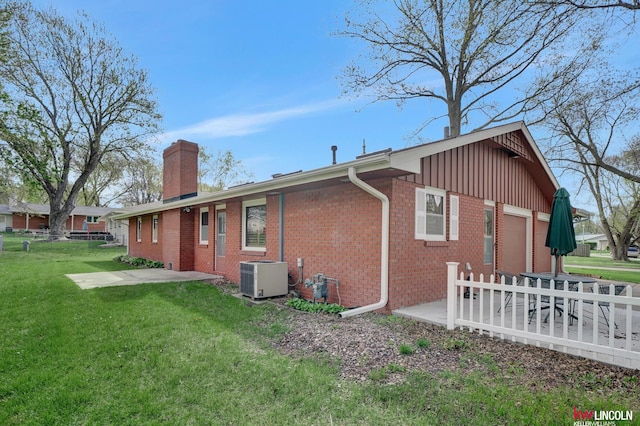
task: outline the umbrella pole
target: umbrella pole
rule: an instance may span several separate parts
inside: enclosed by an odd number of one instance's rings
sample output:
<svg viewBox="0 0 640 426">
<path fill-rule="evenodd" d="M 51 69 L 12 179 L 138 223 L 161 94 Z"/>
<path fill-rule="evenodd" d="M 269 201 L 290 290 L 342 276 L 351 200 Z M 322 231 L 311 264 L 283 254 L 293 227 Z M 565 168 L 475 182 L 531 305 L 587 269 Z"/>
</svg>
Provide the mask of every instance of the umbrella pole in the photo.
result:
<svg viewBox="0 0 640 426">
<path fill-rule="evenodd" d="M 559 257 L 556 253 L 555 258 L 555 268 L 554 277 L 557 277 L 558 275 L 559 261 Z"/>
</svg>

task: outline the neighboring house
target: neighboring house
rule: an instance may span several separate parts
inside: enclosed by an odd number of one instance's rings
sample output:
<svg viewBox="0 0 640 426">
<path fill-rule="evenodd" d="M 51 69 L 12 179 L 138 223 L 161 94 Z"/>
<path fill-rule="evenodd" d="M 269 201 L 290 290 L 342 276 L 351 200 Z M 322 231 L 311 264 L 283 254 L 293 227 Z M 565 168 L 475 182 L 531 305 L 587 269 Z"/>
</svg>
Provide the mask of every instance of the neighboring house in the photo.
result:
<svg viewBox="0 0 640 426">
<path fill-rule="evenodd" d="M 553 194 L 559 185 L 524 123 L 518 122 L 397 151 L 388 150 L 360 156 L 352 161 L 309 171 L 279 175 L 268 181 L 241 185 L 207 195 L 196 195 L 198 145 L 179 140 L 164 151 L 164 201 L 140 206 L 113 216 L 114 220 L 129 218 L 129 254 L 164 262 L 166 268 L 222 274 L 239 283 L 240 261 L 261 260 L 286 261 L 292 281 L 307 279 L 318 272 L 339 280 L 340 301 L 347 307 L 365 306 L 382 307 L 383 312 L 405 306 L 446 298 L 447 260 L 470 265 L 474 274 L 491 274 L 495 272 L 551 271 L 551 252 L 544 246 Z M 335 285 L 329 284 L 329 302 L 339 301 Z M 311 290 L 300 284 L 296 288 L 306 297 L 311 297 Z M 297 259 L 304 259 L 303 277 L 298 277 Z"/>
<path fill-rule="evenodd" d="M 582 244 L 591 244 L 595 246 L 595 250 L 606 250 L 609 244 L 607 238 L 605 234 L 600 234 L 580 233 L 579 229 L 576 229 L 576 237 L 577 243 Z"/>
<path fill-rule="evenodd" d="M 3 232 L 7 230 L 12 230 L 13 222 L 13 215 L 9 208 L 9 205 L 4 204 L 0 204 L 0 232 Z"/>
<path fill-rule="evenodd" d="M 99 218 L 99 221 L 104 223 L 105 229 L 106 232 L 110 233 L 113 237 L 114 242 L 124 245 L 128 244 L 129 228 L 129 224 L 128 220 L 119 220 L 113 219 L 113 215 L 120 214 L 126 211 L 126 208 L 118 208 L 111 210 L 107 213 Z"/>
<path fill-rule="evenodd" d="M 0 230 L 5 231 L 18 231 L 37 232 L 49 229 L 49 219 L 50 205 L 27 203 L 16 203 L 8 205 L 0 205 Z M 105 231 L 105 224 L 99 221 L 99 218 L 113 209 L 101 207 L 77 206 L 71 213 L 65 224 L 65 231 Z"/>
</svg>

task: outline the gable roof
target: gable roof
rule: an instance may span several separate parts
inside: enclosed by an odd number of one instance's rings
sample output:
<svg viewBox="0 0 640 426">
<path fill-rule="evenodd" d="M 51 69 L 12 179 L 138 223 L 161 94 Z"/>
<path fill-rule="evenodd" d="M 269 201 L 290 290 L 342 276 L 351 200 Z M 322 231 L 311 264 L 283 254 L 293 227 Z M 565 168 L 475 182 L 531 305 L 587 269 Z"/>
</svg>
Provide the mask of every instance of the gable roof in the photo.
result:
<svg viewBox="0 0 640 426">
<path fill-rule="evenodd" d="M 235 186 L 224 190 L 167 203 L 159 202 L 141 205 L 118 210 L 111 218 L 120 219 L 174 209 L 250 196 L 263 196 L 268 193 L 279 193 L 295 187 L 310 186 L 321 186 L 329 181 L 343 180 L 348 177 L 348 169 L 353 168 L 363 177 L 390 176 L 400 176 L 421 172 L 421 158 L 466 145 L 487 140 L 513 132 L 520 132 L 533 154 L 533 158 L 527 159 L 528 166 L 535 176 L 543 180 L 542 186 L 552 193 L 560 186 L 525 124 L 521 121 L 470 133 L 455 137 L 398 150 L 386 150 L 360 156 L 354 160 L 308 171 L 277 175 L 272 179 L 260 182 Z"/>
</svg>

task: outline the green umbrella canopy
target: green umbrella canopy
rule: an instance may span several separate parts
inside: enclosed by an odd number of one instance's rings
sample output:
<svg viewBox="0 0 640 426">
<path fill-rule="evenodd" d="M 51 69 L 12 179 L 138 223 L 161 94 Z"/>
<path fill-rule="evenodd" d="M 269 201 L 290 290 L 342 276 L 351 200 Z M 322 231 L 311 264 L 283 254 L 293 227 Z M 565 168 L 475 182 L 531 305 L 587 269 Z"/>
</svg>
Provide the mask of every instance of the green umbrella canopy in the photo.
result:
<svg viewBox="0 0 640 426">
<path fill-rule="evenodd" d="M 546 239 L 545 246 L 550 247 L 552 255 L 558 257 L 569 253 L 577 248 L 573 223 L 572 208 L 570 202 L 570 197 L 568 192 L 565 188 L 560 188 L 554 193 L 551 209 L 550 219 Z"/>
</svg>

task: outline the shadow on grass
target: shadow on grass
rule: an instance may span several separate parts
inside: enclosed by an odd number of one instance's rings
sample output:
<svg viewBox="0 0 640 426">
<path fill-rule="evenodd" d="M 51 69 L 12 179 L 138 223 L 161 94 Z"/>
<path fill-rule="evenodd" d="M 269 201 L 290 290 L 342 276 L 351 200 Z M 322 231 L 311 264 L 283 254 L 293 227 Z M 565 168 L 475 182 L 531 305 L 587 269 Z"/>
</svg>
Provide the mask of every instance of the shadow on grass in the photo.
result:
<svg viewBox="0 0 640 426">
<path fill-rule="evenodd" d="M 84 291 L 94 292 L 104 303 L 137 303 L 142 300 L 155 298 L 173 305 L 185 313 L 186 317 L 196 317 L 201 320 L 211 321 L 245 337 L 255 337 L 258 332 L 255 326 L 255 322 L 278 314 L 268 306 L 252 304 L 246 300 L 240 299 L 224 293 L 213 285 L 200 281 L 186 281 L 184 282 L 172 282 L 139 284 L 128 286 L 104 287 Z"/>
</svg>

